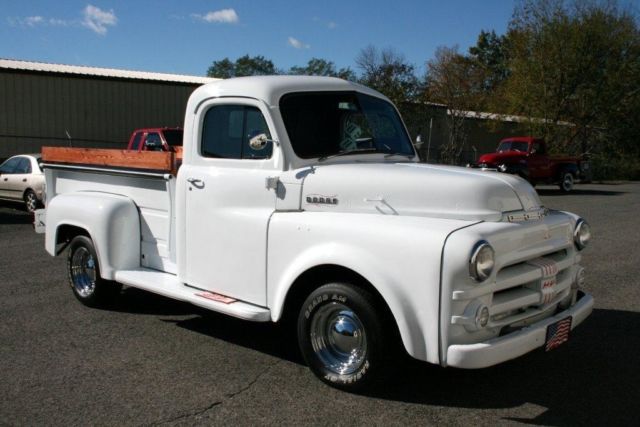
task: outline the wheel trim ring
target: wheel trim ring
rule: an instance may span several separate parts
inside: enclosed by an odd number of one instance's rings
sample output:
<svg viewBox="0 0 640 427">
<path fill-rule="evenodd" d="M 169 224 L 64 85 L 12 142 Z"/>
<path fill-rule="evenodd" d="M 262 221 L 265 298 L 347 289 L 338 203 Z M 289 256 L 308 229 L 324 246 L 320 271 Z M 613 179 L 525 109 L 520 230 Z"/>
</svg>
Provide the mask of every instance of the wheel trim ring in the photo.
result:
<svg viewBox="0 0 640 427">
<path fill-rule="evenodd" d="M 566 190 L 571 188 L 573 184 L 573 176 L 572 178 L 571 174 L 565 174 L 563 181 L 563 188 L 566 189 Z"/>
<path fill-rule="evenodd" d="M 92 255 L 86 247 L 78 247 L 73 253 L 71 260 L 71 277 L 74 288 L 79 295 L 84 298 L 91 296 L 95 290 L 96 282 L 96 276 L 95 261 Z"/>
<path fill-rule="evenodd" d="M 359 371 L 366 361 L 368 348 L 366 331 L 359 317 L 346 305 L 335 302 L 320 307 L 315 313 L 312 318 L 310 330 L 310 337 L 314 353 L 325 368 L 337 375 L 349 375 Z"/>
<path fill-rule="evenodd" d="M 34 211 L 36 208 L 36 203 L 37 205 L 35 193 L 29 192 L 26 196 L 26 201 L 27 209 L 30 211 Z"/>
</svg>

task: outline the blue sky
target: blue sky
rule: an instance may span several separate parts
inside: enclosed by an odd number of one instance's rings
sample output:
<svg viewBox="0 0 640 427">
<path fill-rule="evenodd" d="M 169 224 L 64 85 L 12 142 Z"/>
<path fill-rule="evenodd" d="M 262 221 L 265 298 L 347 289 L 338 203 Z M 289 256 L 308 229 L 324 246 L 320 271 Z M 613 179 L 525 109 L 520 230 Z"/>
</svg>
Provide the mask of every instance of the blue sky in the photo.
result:
<svg viewBox="0 0 640 427">
<path fill-rule="evenodd" d="M 355 69 L 354 60 L 360 50 L 370 44 L 380 48 L 390 47 L 399 51 L 422 72 L 426 60 L 432 58 L 436 47 L 457 45 L 464 51 L 475 42 L 481 29 L 504 33 L 516 2 L 512 0 L 491 0 L 405 1 L 401 0 L 341 1 L 284 1 L 236 0 L 222 1 L 186 0 L 180 1 L 112 0 L 56 1 L 30 0 L 26 1 L 0 0 L 0 58 L 6 58 L 91 66 L 198 75 L 204 75 L 213 60 L 229 57 L 233 60 L 242 55 L 264 55 L 282 69 L 305 64 L 312 56 L 332 60 L 339 67 L 350 66 Z"/>
</svg>

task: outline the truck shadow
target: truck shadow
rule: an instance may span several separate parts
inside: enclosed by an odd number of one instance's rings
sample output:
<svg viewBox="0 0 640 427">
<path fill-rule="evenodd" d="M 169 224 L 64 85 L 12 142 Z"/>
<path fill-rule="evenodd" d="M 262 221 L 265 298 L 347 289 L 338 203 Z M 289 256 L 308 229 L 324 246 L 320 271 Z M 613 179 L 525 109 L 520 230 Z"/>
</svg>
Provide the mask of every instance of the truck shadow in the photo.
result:
<svg viewBox="0 0 640 427">
<path fill-rule="evenodd" d="M 444 369 L 409 360 L 394 377 L 370 389 L 366 395 L 387 400 L 452 407 L 475 408 L 516 408 L 528 403 L 546 408 L 541 414 L 532 419 L 506 418 L 506 420 L 538 425 L 635 425 L 640 411 L 635 409 L 640 397 L 640 366 L 636 358 L 640 347 L 640 313 L 599 309 L 580 327 L 574 331 L 569 343 L 549 353 L 538 351 L 504 364 L 481 370 Z"/>
<path fill-rule="evenodd" d="M 177 321 L 173 320 L 164 320 L 191 331 L 196 332 L 236 345 L 263 353 L 298 364 L 304 364 L 298 349 L 293 328 L 286 324 L 263 323 L 251 322 L 233 318 L 228 316 L 202 310 L 202 316 Z"/>
<path fill-rule="evenodd" d="M 236 345 L 258 351 L 299 364 L 303 363 L 298 351 L 293 329 L 281 324 L 249 322 L 200 308 L 191 304 L 178 301 L 131 287 L 125 287 L 114 303 L 107 308 L 110 311 L 126 313 L 166 316 L 190 316 L 187 318 L 161 319 L 161 321 L 175 324 L 176 326 Z"/>
<path fill-rule="evenodd" d="M 611 191 L 605 190 L 583 189 L 575 189 L 568 193 L 564 193 L 558 189 L 542 188 L 536 188 L 537 193 L 541 196 L 620 196 L 626 193 L 623 191 Z"/>
<path fill-rule="evenodd" d="M 19 208 L 19 204 L 15 203 L 0 201 L 0 224 L 8 225 L 25 224 L 29 224 L 33 223 L 33 219 L 32 215 L 25 210 Z"/>
<path fill-rule="evenodd" d="M 125 313 L 156 315 L 186 315 L 201 314 L 205 311 L 191 304 L 172 299 L 153 293 L 130 287 L 124 287 L 117 299 L 110 305 L 106 308 L 110 311 Z"/>
<path fill-rule="evenodd" d="M 579 328 L 574 331 L 569 343 L 549 353 L 540 350 L 510 362 L 482 370 L 445 369 L 408 358 L 389 365 L 390 375 L 361 394 L 368 397 L 392 401 L 457 408 L 496 409 L 518 408 L 526 404 L 533 404 L 544 408 L 536 418 L 505 418 L 506 421 L 537 425 L 568 425 L 585 424 L 636 425 L 639 411 L 633 409 L 640 399 L 640 367 L 635 357 L 640 347 L 640 313 L 601 309 L 594 311 L 593 315 Z M 202 316 L 174 322 L 177 326 L 237 345 L 263 352 L 299 364 L 303 363 L 295 345 L 295 341 L 285 328 L 271 324 L 250 323 L 216 314 L 207 314 Z"/>
<path fill-rule="evenodd" d="M 563 425 L 588 424 L 635 425 L 640 411 L 634 408 L 640 398 L 640 366 L 636 358 L 640 347 L 640 313 L 614 310 L 596 309 L 587 321 L 573 332 L 568 343 L 549 353 L 539 350 L 512 361 L 490 368 L 479 370 L 445 369 L 406 357 L 388 366 L 389 375 L 359 394 L 382 400 L 456 408 L 489 409 L 508 409 L 530 404 L 542 407 L 540 415 L 530 419 L 505 417 L 505 420 L 537 425 Z M 184 319 L 161 319 L 187 330 L 299 364 L 304 364 L 298 350 L 292 328 L 280 324 L 247 322 L 132 289 L 125 291 L 128 301 L 122 303 L 121 311 L 170 315 L 194 315 Z"/>
</svg>

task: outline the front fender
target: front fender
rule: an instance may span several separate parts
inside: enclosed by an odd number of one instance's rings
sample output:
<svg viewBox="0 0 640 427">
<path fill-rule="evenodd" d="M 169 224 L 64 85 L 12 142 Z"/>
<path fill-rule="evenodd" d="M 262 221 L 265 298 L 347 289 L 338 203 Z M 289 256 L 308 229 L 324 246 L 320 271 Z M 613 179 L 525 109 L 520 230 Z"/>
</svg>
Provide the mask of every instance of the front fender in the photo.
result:
<svg viewBox="0 0 640 427">
<path fill-rule="evenodd" d="M 86 231 L 93 241 L 99 261 L 101 277 L 108 280 L 113 280 L 115 271 L 125 269 L 132 269 L 140 266 L 140 225 L 139 214 L 136 206 L 132 200 L 126 197 L 104 193 L 90 192 L 76 192 L 56 196 L 48 204 L 46 211 L 45 249 L 53 256 L 57 255 L 58 234 L 61 227 L 66 225 L 80 228 Z"/>
<path fill-rule="evenodd" d="M 313 267 L 330 264 L 345 267 L 359 274 L 372 284 L 387 304 L 396 321 L 404 345 L 408 353 L 415 358 L 438 363 L 438 322 L 441 255 L 444 242 L 450 232 L 470 223 L 466 221 L 364 214 L 313 212 L 279 213 L 273 216 L 269 228 L 269 252 L 267 290 L 268 304 L 275 322 L 281 317 L 287 295 L 298 277 Z"/>
</svg>

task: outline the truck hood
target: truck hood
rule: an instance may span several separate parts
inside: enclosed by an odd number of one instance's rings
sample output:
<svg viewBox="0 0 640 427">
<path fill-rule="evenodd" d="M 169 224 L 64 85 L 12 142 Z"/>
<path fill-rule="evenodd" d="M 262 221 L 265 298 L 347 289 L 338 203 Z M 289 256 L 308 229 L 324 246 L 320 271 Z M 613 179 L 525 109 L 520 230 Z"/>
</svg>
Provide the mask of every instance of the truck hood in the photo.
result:
<svg viewBox="0 0 640 427">
<path fill-rule="evenodd" d="M 541 206 L 537 193 L 527 182 L 517 177 L 500 173 L 476 171 L 467 168 L 442 166 L 414 163 L 346 163 L 344 164 L 318 165 L 286 173 L 281 178 L 281 182 L 300 185 L 300 207 L 306 211 L 346 212 L 433 217 L 466 220 L 500 221 L 506 212 L 538 210 Z"/>
<path fill-rule="evenodd" d="M 491 165 L 502 162 L 507 161 L 513 162 L 514 161 L 525 157 L 526 153 L 515 151 L 506 151 L 504 152 L 488 153 L 481 156 L 478 161 L 479 164 L 485 163 Z"/>
</svg>

